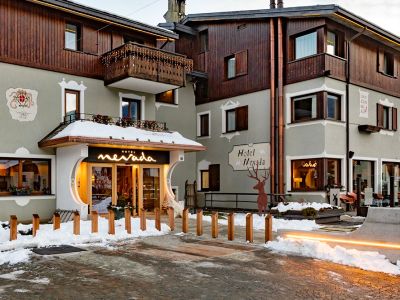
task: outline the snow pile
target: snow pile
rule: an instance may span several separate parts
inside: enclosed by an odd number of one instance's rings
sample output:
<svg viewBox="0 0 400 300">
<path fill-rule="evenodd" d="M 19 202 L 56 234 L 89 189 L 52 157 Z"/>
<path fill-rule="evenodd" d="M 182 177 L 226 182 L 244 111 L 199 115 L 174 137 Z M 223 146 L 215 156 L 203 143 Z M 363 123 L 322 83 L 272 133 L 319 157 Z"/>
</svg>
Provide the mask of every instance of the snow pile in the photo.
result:
<svg viewBox="0 0 400 300">
<path fill-rule="evenodd" d="M 312 208 L 316 210 L 317 211 L 319 211 L 323 209 L 332 209 L 335 207 L 331 205 L 326 203 L 321 203 L 311 202 L 313 203 L 307 202 L 302 203 L 296 202 L 292 202 L 286 203 L 280 202 L 277 206 L 272 208 L 272 210 L 277 210 L 281 213 L 285 213 L 285 212 L 293 210 L 296 211 L 301 211 L 304 209 L 308 208 Z"/>
<path fill-rule="evenodd" d="M 283 229 L 292 230 L 296 230 L 311 231 L 319 228 L 322 226 L 317 225 L 314 220 L 289 220 L 273 218 L 272 225 L 272 231 L 276 232 Z M 253 228 L 256 230 L 265 230 L 265 217 L 257 215 L 258 214 L 253 214 Z M 234 221 L 236 226 L 241 226 L 246 227 L 246 214 L 239 213 L 235 215 Z M 227 219 L 218 219 L 218 223 L 222 225 L 227 225 L 228 223 Z M 203 221 L 211 222 L 211 216 L 203 216 Z M 190 214 L 190 219 L 196 219 L 196 214 Z"/>
<path fill-rule="evenodd" d="M 156 230 L 154 220 L 147 220 L 147 231 L 140 231 L 140 218 L 131 218 L 132 230 L 132 234 L 128 234 L 125 230 L 125 219 L 115 220 L 115 235 L 108 235 L 108 220 L 104 218 L 99 218 L 98 226 L 99 232 L 91 234 L 91 221 L 80 221 L 80 235 L 73 235 L 73 222 L 61 223 L 61 229 L 54 231 L 52 224 L 41 224 L 40 229 L 35 237 L 18 235 L 17 241 L 9 241 L 9 229 L 0 228 L 0 265 L 7 263 L 13 264 L 25 261 L 29 258 L 30 250 L 25 249 L 27 248 L 56 246 L 68 244 L 69 245 L 78 245 L 90 243 L 96 243 L 96 246 L 107 246 L 110 242 L 114 242 L 129 239 L 140 237 L 165 235 L 170 232 L 170 228 L 165 224 L 161 224 L 161 231 Z M 31 225 L 26 225 L 18 224 L 18 230 L 25 230 L 31 228 Z"/>
<path fill-rule="evenodd" d="M 126 128 L 114 125 L 107 125 L 89 121 L 77 121 L 70 124 L 51 139 L 56 139 L 69 136 L 98 138 L 113 139 L 132 141 L 150 142 L 197 146 L 202 146 L 201 144 L 183 137 L 179 132 L 159 132 L 140 129 L 132 127 L 126 127 Z"/>
<path fill-rule="evenodd" d="M 400 276 L 400 264 L 398 261 L 397 265 L 392 264 L 385 256 L 377 252 L 367 251 L 361 251 L 353 249 L 349 249 L 339 246 L 332 247 L 325 243 L 317 241 L 285 239 L 280 237 L 275 241 L 268 242 L 265 246 L 268 249 L 278 253 L 283 253 L 292 254 L 330 261 L 336 263 L 360 268 L 369 271 L 382 272 Z"/>
</svg>

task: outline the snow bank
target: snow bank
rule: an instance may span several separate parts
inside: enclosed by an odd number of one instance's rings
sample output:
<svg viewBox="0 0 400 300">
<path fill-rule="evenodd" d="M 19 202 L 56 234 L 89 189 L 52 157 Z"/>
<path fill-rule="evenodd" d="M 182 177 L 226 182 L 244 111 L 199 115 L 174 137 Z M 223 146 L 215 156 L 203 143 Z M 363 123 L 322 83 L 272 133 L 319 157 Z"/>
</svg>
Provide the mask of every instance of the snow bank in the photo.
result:
<svg viewBox="0 0 400 300">
<path fill-rule="evenodd" d="M 332 247 L 325 243 L 317 241 L 284 239 L 285 238 L 278 237 L 277 241 L 268 242 L 265 246 L 268 249 L 278 253 L 283 253 L 292 254 L 330 261 L 336 263 L 360 268 L 369 271 L 382 272 L 400 276 L 400 264 L 398 261 L 397 265 L 392 264 L 385 256 L 377 252 L 365 251 L 361 251 L 353 249 L 349 249 L 339 246 Z"/>
<path fill-rule="evenodd" d="M 317 211 L 321 210 L 322 209 L 331 209 L 335 207 L 331 205 L 326 203 L 321 203 L 311 202 L 313 203 L 307 202 L 302 203 L 296 202 L 290 202 L 285 204 L 281 201 L 277 206 L 272 208 L 274 210 L 278 210 L 281 214 L 290 210 L 301 211 L 304 209 L 309 208 L 313 208 Z"/>
<path fill-rule="evenodd" d="M 273 218 L 272 226 L 272 230 L 275 232 L 282 229 L 295 230 L 311 231 L 320 228 L 320 226 L 316 224 L 314 220 L 289 220 Z M 258 214 L 253 214 L 253 228 L 256 230 L 265 230 L 265 217 L 257 215 Z M 235 226 L 241 226 L 246 227 L 246 214 L 241 214 L 235 214 Z M 218 223 L 222 225 L 227 225 L 228 223 L 227 219 L 218 219 Z M 203 221 L 211 222 L 211 216 L 203 216 Z M 196 219 L 196 214 L 191 214 L 188 216 L 192 219 Z"/>
<path fill-rule="evenodd" d="M 156 230 L 154 220 L 147 220 L 147 231 L 140 231 L 140 218 L 131 218 L 132 226 L 132 234 L 128 234 L 125 230 L 125 219 L 115 220 L 115 235 L 108 235 L 108 220 L 104 218 L 99 218 L 99 233 L 91 234 L 91 221 L 80 221 L 80 227 L 81 235 L 73 235 L 73 222 L 61 223 L 61 229 L 54 231 L 52 224 L 41 224 L 36 237 L 18 235 L 17 241 L 9 241 L 9 229 L 0 228 L 0 265 L 7 263 L 13 264 L 25 261 L 29 258 L 30 251 L 25 249 L 27 248 L 57 246 L 66 244 L 71 245 L 78 245 L 92 243 L 96 243 L 96 246 L 106 246 L 111 242 L 113 242 L 140 237 L 166 235 L 171 229 L 165 224 L 161 224 L 161 231 Z M 31 227 L 31 225 L 23 225 L 19 224 L 18 230 L 24 229 L 25 230 Z"/>
</svg>

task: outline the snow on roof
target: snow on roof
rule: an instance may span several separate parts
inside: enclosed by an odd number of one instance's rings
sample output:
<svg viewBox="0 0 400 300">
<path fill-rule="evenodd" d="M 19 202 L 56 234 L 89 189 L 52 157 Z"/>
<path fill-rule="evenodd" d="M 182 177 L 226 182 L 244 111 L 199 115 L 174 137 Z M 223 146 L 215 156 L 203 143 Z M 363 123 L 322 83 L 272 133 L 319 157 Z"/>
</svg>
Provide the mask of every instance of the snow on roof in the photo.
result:
<svg viewBox="0 0 400 300">
<path fill-rule="evenodd" d="M 159 132 L 140 129 L 132 127 L 126 127 L 126 128 L 114 125 L 107 125 L 89 121 L 77 121 L 70 124 L 65 128 L 53 137 L 50 139 L 52 140 L 70 136 L 79 137 L 85 137 L 106 139 L 113 138 L 111 139 L 130 141 L 152 142 L 157 143 L 197 146 L 202 147 L 201 144 L 186 138 L 177 132 Z"/>
</svg>

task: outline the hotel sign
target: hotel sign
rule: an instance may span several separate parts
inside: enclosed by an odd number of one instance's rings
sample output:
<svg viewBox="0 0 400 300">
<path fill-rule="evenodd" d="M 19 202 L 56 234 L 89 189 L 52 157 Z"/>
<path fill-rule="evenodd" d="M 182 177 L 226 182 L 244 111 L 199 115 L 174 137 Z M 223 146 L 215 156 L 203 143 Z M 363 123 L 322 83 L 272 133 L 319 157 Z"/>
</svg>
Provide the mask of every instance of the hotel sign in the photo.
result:
<svg viewBox="0 0 400 300">
<path fill-rule="evenodd" d="M 258 163 L 259 170 L 265 170 L 270 168 L 270 143 L 257 143 L 259 144 L 238 145 L 234 146 L 232 151 L 229 154 L 229 163 L 235 171 L 245 171 L 252 167 L 256 168 Z"/>
<path fill-rule="evenodd" d="M 170 164 L 169 151 L 153 151 L 133 149 L 102 148 L 89 147 L 89 153 L 88 158 L 84 161 L 88 162 L 99 163 L 110 163 L 133 164 Z"/>
</svg>

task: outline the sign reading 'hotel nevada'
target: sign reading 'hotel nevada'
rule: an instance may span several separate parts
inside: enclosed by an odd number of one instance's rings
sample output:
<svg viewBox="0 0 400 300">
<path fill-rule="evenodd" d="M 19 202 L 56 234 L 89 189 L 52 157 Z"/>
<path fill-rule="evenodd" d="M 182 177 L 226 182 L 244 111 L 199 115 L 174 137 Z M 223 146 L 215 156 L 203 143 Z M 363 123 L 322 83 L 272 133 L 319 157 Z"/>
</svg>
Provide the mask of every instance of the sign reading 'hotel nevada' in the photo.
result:
<svg viewBox="0 0 400 300">
<path fill-rule="evenodd" d="M 89 153 L 88 158 L 85 159 L 86 162 L 101 163 L 108 163 L 131 164 L 170 164 L 169 151 L 155 151 L 132 149 L 104 148 L 96 147 L 89 147 Z"/>
<path fill-rule="evenodd" d="M 235 171 L 245 171 L 250 168 L 258 166 L 258 170 L 264 170 L 270 168 L 270 143 L 256 143 L 258 144 L 239 145 L 235 145 L 232 150 L 229 154 L 229 163 Z"/>
</svg>

